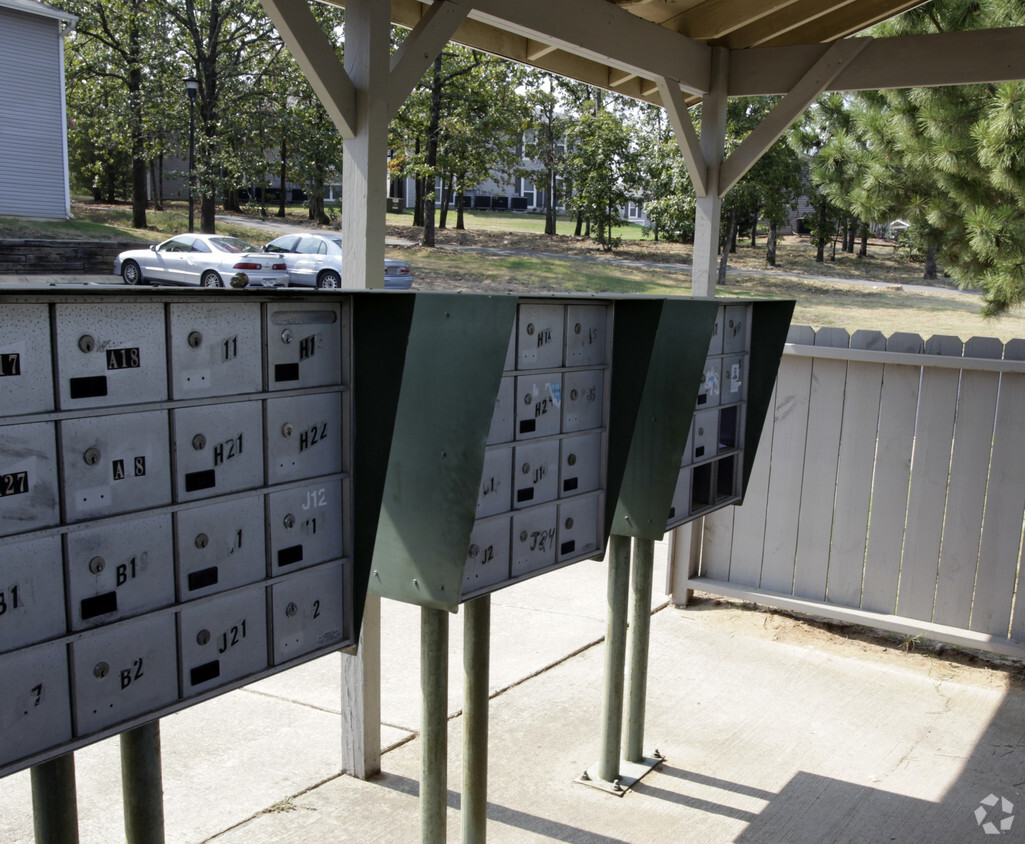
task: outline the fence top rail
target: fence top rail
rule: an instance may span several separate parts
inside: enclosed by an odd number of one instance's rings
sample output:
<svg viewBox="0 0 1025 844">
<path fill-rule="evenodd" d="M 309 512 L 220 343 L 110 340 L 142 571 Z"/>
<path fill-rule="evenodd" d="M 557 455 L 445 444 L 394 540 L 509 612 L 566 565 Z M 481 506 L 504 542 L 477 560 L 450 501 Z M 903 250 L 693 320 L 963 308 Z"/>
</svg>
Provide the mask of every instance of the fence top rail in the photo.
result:
<svg viewBox="0 0 1025 844">
<path fill-rule="evenodd" d="M 1025 360 L 995 359 L 941 355 L 924 352 L 920 353 L 897 352 L 787 343 L 784 348 L 784 355 L 846 361 L 927 367 L 1025 374 Z"/>
</svg>

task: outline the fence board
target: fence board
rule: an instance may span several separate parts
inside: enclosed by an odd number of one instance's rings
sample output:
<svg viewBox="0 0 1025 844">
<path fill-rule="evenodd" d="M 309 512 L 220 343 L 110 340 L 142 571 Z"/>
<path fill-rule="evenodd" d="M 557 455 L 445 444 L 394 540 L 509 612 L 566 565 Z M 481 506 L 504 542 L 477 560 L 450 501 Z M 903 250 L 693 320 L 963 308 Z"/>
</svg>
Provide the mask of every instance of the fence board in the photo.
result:
<svg viewBox="0 0 1025 844">
<path fill-rule="evenodd" d="M 735 507 L 726 507 L 709 514 L 702 519 L 703 527 L 700 572 L 701 576 L 721 580 L 728 580 L 730 575 L 731 553 L 733 542 Z"/>
<path fill-rule="evenodd" d="M 1025 552 L 1018 563 L 1018 580 L 1016 587 L 1011 628 L 1010 634 L 1012 639 L 1025 643 L 1025 593 L 1025 584 L 1021 584 L 1021 574 L 1025 561 Z M 1009 342 L 1005 347 L 1004 356 L 1006 360 L 1025 360 L 1025 340 L 1017 339 Z M 1011 382 L 1001 386 L 1011 390 Z M 1025 479 L 1019 478 L 1019 485 L 1025 485 Z"/>
<path fill-rule="evenodd" d="M 820 359 L 813 361 L 807 442 L 802 481 L 802 491 L 793 590 L 795 595 L 820 601 L 825 599 L 833 518 L 837 463 L 847 365 L 841 361 Z M 835 329 L 822 329 L 815 335 L 815 346 L 849 348 L 849 336 L 846 331 Z"/>
<path fill-rule="evenodd" d="M 899 615 L 930 621 L 933 613 L 942 527 L 948 481 L 959 375 L 959 370 L 931 369 L 926 365 L 922 378 L 910 488 L 904 553 L 902 562 L 897 607 Z M 927 341 L 926 354 L 961 355 L 962 343 L 958 338 L 938 336 Z"/>
<path fill-rule="evenodd" d="M 910 475 L 921 374 L 921 367 L 891 364 L 883 367 L 875 470 L 861 607 L 869 611 L 891 614 L 896 611 L 897 593 L 907 514 Z M 888 338 L 887 349 L 899 353 L 922 353 L 925 343 L 917 334 L 899 333 Z"/>
<path fill-rule="evenodd" d="M 992 444 L 992 437 L 986 434 L 993 431 L 1000 377 L 997 373 L 963 370 L 961 376 L 954 435 L 954 443 L 940 558 L 936 599 L 933 619 L 936 623 L 964 627 L 969 625 L 979 551 Z M 972 338 L 965 346 L 965 357 L 1000 359 L 1003 355 L 1003 343 L 995 338 Z"/>
<path fill-rule="evenodd" d="M 972 630 L 998 636 L 1008 636 L 1013 596 L 1018 566 L 1025 501 L 1022 484 L 1025 477 L 1025 450 L 1021 445 L 1021 421 L 1025 416 L 1025 375 L 1004 373 L 1001 380 L 993 439 L 993 448 L 989 487 L 981 541 L 975 594 L 970 625 Z M 1012 340 L 1005 351 L 1005 358 L 1021 359 L 1022 343 Z"/>
<path fill-rule="evenodd" d="M 827 590 L 827 601 L 854 607 L 860 606 L 877 429 L 882 378 L 882 365 L 852 362 L 848 365 L 837 472 L 837 487 Z M 885 339 L 880 332 L 856 332 L 851 341 L 852 348 L 881 349 L 885 347 Z"/>
</svg>

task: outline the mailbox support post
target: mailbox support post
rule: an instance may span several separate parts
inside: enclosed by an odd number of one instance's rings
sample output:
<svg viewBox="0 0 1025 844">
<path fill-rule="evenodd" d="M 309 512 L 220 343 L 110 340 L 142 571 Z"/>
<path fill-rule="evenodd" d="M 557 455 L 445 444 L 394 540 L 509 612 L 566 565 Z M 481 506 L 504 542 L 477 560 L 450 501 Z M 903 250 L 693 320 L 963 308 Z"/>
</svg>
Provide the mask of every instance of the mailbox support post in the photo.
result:
<svg viewBox="0 0 1025 844">
<path fill-rule="evenodd" d="M 164 824 L 159 721 L 154 721 L 120 734 L 120 745 L 125 832 L 128 844 L 164 844 Z"/>
<path fill-rule="evenodd" d="M 650 638 L 651 602 L 653 571 L 654 541 L 635 537 L 633 544 L 633 556 L 630 627 L 628 709 L 623 747 L 623 756 L 626 761 L 639 763 L 644 760 L 642 747 L 643 743 L 649 643 Z"/>
<path fill-rule="evenodd" d="M 420 798 L 420 839 L 423 844 L 444 844 L 446 839 L 447 787 L 447 723 L 449 618 L 445 610 L 423 607 L 421 613 L 421 684 L 422 698 Z"/>
<path fill-rule="evenodd" d="M 621 740 L 626 642 L 627 610 L 627 596 L 629 585 L 630 563 L 630 537 L 613 534 L 609 539 L 607 594 L 608 611 L 604 669 L 605 677 L 602 713 L 602 735 L 598 769 L 598 775 L 602 781 L 613 783 L 619 778 L 620 744 Z"/>
<path fill-rule="evenodd" d="M 489 657 L 490 637 L 490 595 L 485 595 L 464 604 L 464 651 L 463 772 L 461 814 L 463 844 L 483 844 L 486 838 L 487 781 L 488 757 Z"/>
<path fill-rule="evenodd" d="M 32 792 L 34 836 L 36 844 L 78 844 L 77 794 L 73 753 L 69 753 L 55 759 L 32 767 L 30 776 Z"/>
</svg>

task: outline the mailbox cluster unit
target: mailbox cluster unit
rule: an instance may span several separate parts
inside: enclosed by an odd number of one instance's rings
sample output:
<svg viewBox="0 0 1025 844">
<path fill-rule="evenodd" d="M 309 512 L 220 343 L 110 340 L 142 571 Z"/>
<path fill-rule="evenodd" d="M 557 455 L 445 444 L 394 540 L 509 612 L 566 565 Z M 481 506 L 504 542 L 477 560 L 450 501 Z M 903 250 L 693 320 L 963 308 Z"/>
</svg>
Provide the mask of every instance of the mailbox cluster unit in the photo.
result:
<svg viewBox="0 0 1025 844">
<path fill-rule="evenodd" d="M 524 302 L 519 305 L 489 432 L 483 470 L 463 576 L 462 599 L 466 599 L 496 586 L 549 569 L 572 559 L 582 559 L 599 553 L 603 547 L 611 333 L 611 307 L 608 303 L 576 304 Z"/>
<path fill-rule="evenodd" d="M 351 300 L 345 296 L 281 298 L 219 293 L 203 296 L 144 291 L 134 295 L 10 294 L 0 300 L 0 673 L 0 774 L 188 704 L 354 641 L 351 528 Z"/>
</svg>

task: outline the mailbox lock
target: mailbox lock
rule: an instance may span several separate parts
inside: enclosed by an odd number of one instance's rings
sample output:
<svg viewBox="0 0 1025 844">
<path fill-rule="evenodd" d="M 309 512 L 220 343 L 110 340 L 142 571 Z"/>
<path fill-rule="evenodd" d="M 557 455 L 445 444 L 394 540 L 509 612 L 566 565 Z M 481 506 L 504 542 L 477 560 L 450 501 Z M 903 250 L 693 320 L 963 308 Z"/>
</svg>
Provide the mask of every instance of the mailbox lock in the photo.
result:
<svg viewBox="0 0 1025 844">
<path fill-rule="evenodd" d="M 291 529 L 295 526 L 296 520 L 294 514 L 287 514 L 284 518 L 283 523 L 286 529 Z"/>
<path fill-rule="evenodd" d="M 577 460 L 575 453 L 570 453 L 567 458 L 567 462 L 569 466 L 574 466 Z"/>
<path fill-rule="evenodd" d="M 567 530 L 572 529 L 573 525 L 574 525 L 574 521 L 572 517 L 568 517 L 565 521 L 565 527 Z"/>
<path fill-rule="evenodd" d="M 535 327 L 533 323 L 529 323 L 526 329 L 526 333 L 529 335 L 533 335 L 535 332 Z"/>
<path fill-rule="evenodd" d="M 91 353 L 95 348 L 95 341 L 93 337 L 89 335 L 84 335 L 79 338 L 78 345 L 80 349 L 83 353 Z"/>
<path fill-rule="evenodd" d="M 582 329 L 581 323 L 577 322 L 574 327 L 574 333 L 576 334 L 580 334 Z"/>
<path fill-rule="evenodd" d="M 108 663 L 101 661 L 94 666 L 93 675 L 98 679 L 102 679 L 109 675 L 110 668 Z"/>
<path fill-rule="evenodd" d="M 533 400 L 532 395 L 528 393 L 524 396 L 524 401 L 527 406 L 531 405 Z"/>
<path fill-rule="evenodd" d="M 294 431 L 294 426 L 290 423 L 286 422 L 282 427 L 281 432 L 284 437 L 291 437 Z"/>
<path fill-rule="evenodd" d="M 526 530 L 522 530 L 520 536 L 520 542 L 526 542 L 528 538 L 528 533 Z"/>
<path fill-rule="evenodd" d="M 579 394 L 577 389 L 572 389 L 570 393 L 570 398 L 572 401 L 576 401 L 578 397 Z"/>
<path fill-rule="evenodd" d="M 195 546 L 200 549 L 207 547 L 209 540 L 208 535 L 204 533 L 199 533 L 195 539 Z"/>
<path fill-rule="evenodd" d="M 698 430 L 698 434 L 699 436 L 703 436 L 704 435 L 704 431 L 703 427 L 699 427 Z"/>
<path fill-rule="evenodd" d="M 87 465 L 94 466 L 99 462 L 100 457 L 100 453 L 98 449 L 94 447 L 90 447 L 84 452 L 83 457 L 84 460 Z"/>
<path fill-rule="evenodd" d="M 193 448 L 198 451 L 204 449 L 206 445 L 206 440 L 204 435 L 200 434 L 196 434 L 193 438 L 192 443 Z"/>
<path fill-rule="evenodd" d="M 202 335 L 197 331 L 191 331 L 187 338 L 187 342 L 190 347 L 194 349 L 198 348 L 202 343 Z"/>
<path fill-rule="evenodd" d="M 99 574 L 105 569 L 105 560 L 99 556 L 94 556 L 89 563 L 89 571 L 93 574 Z"/>
<path fill-rule="evenodd" d="M 293 334 L 291 330 L 286 328 L 281 333 L 281 341 L 286 344 L 290 344 L 293 339 Z"/>
<path fill-rule="evenodd" d="M 290 602 L 285 609 L 285 613 L 286 617 L 291 618 L 295 616 L 298 611 L 298 607 L 294 602 Z"/>
<path fill-rule="evenodd" d="M 210 641 L 211 635 L 209 631 L 205 629 L 201 629 L 198 633 L 196 639 L 198 645 L 203 646 L 207 645 Z"/>
<path fill-rule="evenodd" d="M 471 558 L 476 558 L 480 550 L 478 545 L 472 543 L 469 548 L 468 555 Z"/>
<path fill-rule="evenodd" d="M 522 466 L 521 470 L 523 474 L 529 474 L 530 472 L 530 464 L 525 462 Z"/>
</svg>

